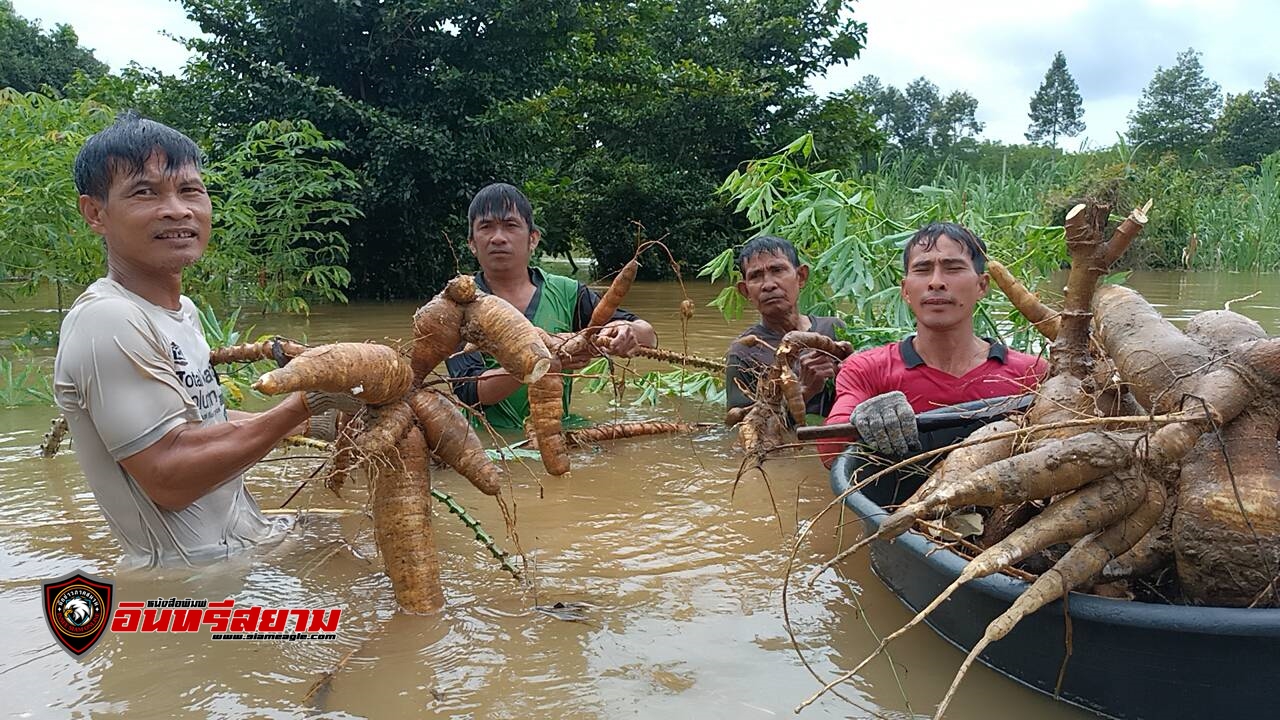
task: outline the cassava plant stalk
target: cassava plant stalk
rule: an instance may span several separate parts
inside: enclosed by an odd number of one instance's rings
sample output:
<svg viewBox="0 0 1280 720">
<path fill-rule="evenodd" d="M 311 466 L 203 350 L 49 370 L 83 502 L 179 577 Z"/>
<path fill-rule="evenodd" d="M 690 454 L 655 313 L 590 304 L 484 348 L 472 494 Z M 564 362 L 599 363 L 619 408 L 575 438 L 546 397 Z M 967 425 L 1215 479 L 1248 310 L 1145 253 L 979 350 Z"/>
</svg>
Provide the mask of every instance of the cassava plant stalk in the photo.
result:
<svg viewBox="0 0 1280 720">
<path fill-rule="evenodd" d="M 717 372 L 722 372 L 726 369 L 725 362 L 706 358 L 690 354 L 686 354 L 662 348 L 651 348 L 643 346 L 637 346 L 634 351 L 633 355 L 668 363 L 674 365 L 696 367 Z"/>
<path fill-rule="evenodd" d="M 696 423 L 649 421 L 636 421 L 610 424 L 602 424 L 565 433 L 567 442 L 574 446 L 588 445 L 603 441 L 663 434 L 675 434 L 693 432 L 699 429 L 713 426 L 713 423 Z"/>
<path fill-rule="evenodd" d="M 484 530 L 479 521 L 470 515 L 467 510 L 448 494 L 433 487 L 430 492 L 432 497 L 444 504 L 449 511 L 460 519 L 474 534 L 474 538 L 486 548 L 494 559 L 498 560 L 502 568 L 518 581 L 522 579 L 521 572 L 512 564 L 510 554 L 499 547 L 494 539 Z"/>
<path fill-rule="evenodd" d="M 57 454 L 63 440 L 69 431 L 69 426 L 64 416 L 60 415 L 52 420 L 50 424 L 50 430 L 44 434 L 41 446 L 41 455 L 45 458 L 50 458 Z"/>
</svg>

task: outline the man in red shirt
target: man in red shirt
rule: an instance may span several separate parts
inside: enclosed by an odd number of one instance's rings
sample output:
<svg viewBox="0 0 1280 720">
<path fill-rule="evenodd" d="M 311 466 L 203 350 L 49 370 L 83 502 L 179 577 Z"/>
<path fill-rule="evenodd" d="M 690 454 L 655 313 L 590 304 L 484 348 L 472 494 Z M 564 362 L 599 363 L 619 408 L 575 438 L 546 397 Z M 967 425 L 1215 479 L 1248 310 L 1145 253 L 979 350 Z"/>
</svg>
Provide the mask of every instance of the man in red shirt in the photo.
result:
<svg viewBox="0 0 1280 720">
<path fill-rule="evenodd" d="M 826 424 L 851 422 L 858 429 L 859 441 L 881 456 L 904 458 L 921 450 L 915 414 L 968 401 L 1022 394 L 1035 387 L 1048 369 L 1045 360 L 1010 349 L 998 342 L 976 336 L 971 318 L 978 302 L 988 291 L 989 278 L 985 272 L 985 245 L 970 230 L 953 223 L 932 223 L 918 230 L 905 246 L 901 292 L 917 319 L 916 333 L 899 342 L 857 353 L 843 363 L 836 377 L 836 398 Z M 819 452 L 828 467 L 845 444 L 841 440 L 819 442 Z"/>
</svg>

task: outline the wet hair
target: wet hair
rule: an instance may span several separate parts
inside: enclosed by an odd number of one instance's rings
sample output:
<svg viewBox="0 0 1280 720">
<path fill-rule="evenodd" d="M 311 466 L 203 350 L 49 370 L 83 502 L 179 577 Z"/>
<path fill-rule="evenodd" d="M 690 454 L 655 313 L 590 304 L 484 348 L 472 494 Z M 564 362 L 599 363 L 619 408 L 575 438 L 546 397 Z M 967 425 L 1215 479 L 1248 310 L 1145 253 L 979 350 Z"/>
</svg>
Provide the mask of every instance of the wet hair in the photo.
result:
<svg viewBox="0 0 1280 720">
<path fill-rule="evenodd" d="M 468 208 L 468 237 L 475 222 L 479 219 L 504 217 L 513 208 L 525 222 L 531 232 L 535 229 L 532 207 L 527 197 L 515 186 L 505 183 L 493 183 L 486 186 L 476 193 Z"/>
<path fill-rule="evenodd" d="M 980 274 L 986 271 L 986 247 L 982 240 L 968 229 L 958 224 L 949 222 L 932 222 L 919 229 L 907 242 L 903 251 L 903 263 L 904 271 L 909 271 L 909 255 L 912 248 L 918 247 L 927 252 L 935 248 L 940 237 L 944 235 L 962 244 L 971 258 L 975 271 Z"/>
<path fill-rule="evenodd" d="M 119 173 L 130 176 L 142 174 L 147 161 L 153 154 L 160 153 L 166 158 L 165 171 L 170 174 L 191 163 L 199 170 L 202 164 L 202 152 L 195 142 L 182 133 L 161 123 L 142 117 L 133 111 L 125 111 L 117 115 L 113 124 L 90 137 L 77 154 L 73 167 L 74 180 L 79 193 L 105 201 L 112 183 Z"/>
<path fill-rule="evenodd" d="M 736 264 L 740 272 L 745 273 L 745 263 L 757 255 L 778 253 L 783 255 L 792 264 L 793 268 L 798 268 L 801 264 L 795 247 L 788 241 L 780 237 L 771 235 L 761 235 L 748 240 L 738 251 L 736 257 Z"/>
</svg>

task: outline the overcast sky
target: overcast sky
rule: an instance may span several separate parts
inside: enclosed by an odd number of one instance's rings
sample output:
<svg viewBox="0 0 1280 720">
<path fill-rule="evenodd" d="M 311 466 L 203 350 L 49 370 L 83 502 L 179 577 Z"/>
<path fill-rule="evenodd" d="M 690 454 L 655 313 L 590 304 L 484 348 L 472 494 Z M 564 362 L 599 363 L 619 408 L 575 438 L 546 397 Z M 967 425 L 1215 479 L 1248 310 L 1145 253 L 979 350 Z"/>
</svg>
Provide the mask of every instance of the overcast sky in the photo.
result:
<svg viewBox="0 0 1280 720">
<path fill-rule="evenodd" d="M 870 73 L 899 88 L 924 75 L 945 93 L 963 89 L 978 98 L 985 139 L 1024 143 L 1029 99 L 1041 82 L 1055 52 L 1062 49 L 1084 99 L 1086 132 L 1061 144 L 1074 149 L 1085 139 L 1092 145 L 1110 145 L 1126 127 L 1126 119 L 1158 66 L 1171 67 L 1178 52 L 1192 46 L 1201 52 L 1206 74 L 1230 94 L 1260 88 L 1268 73 L 1280 74 L 1280 3 L 1263 0 L 1071 0 L 1055 2 L 1028 0 L 971 0 L 962 3 L 943 0 L 861 0 L 853 4 L 855 17 L 868 24 L 867 48 L 859 59 L 811 83 L 820 94 L 844 89 Z M 161 35 L 164 31 L 183 37 L 197 32 L 176 0 L 12 0 L 18 15 L 39 21 L 46 30 L 61 22 L 72 25 L 83 44 L 116 71 L 131 61 L 177 74 L 187 56 L 183 47 Z"/>
</svg>

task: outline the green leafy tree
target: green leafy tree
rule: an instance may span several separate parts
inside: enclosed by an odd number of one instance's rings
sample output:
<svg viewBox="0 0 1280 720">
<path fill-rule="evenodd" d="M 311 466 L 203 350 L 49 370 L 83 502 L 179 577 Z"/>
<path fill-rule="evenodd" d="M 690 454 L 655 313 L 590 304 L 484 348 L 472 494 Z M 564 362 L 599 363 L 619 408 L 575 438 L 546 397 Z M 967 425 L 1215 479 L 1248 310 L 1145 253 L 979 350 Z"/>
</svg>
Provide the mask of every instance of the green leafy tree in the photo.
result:
<svg viewBox="0 0 1280 720">
<path fill-rule="evenodd" d="M 815 102 L 804 82 L 816 72 L 857 54 L 865 32 L 841 3 L 828 0 L 558 0 L 533 4 L 524 0 L 389 0 L 380 3 L 331 0 L 183 0 L 206 36 L 191 43 L 202 59 L 187 75 L 210 100 L 211 128 L 240 128 L 262 118 L 305 118 L 347 147 L 340 159 L 358 173 L 363 190 L 352 199 L 365 212 L 349 231 L 354 290 L 364 295 L 424 295 L 456 270 L 466 229 L 461 217 L 474 190 L 497 179 L 522 184 L 535 196 L 548 252 L 589 245 L 607 269 L 634 244 L 634 220 L 690 258 L 725 240 L 732 225 L 710 197 L 721 176 L 772 140 L 776 128 L 793 124 Z M 646 262 L 646 273 L 663 266 Z"/>
<path fill-rule="evenodd" d="M 1075 137 L 1087 127 L 1082 118 L 1084 113 L 1081 96 L 1076 82 L 1067 68 L 1065 55 L 1058 50 L 1045 76 L 1044 80 L 1030 100 L 1030 126 L 1025 136 L 1029 142 L 1038 143 L 1048 139 L 1049 145 L 1056 146 L 1059 136 Z"/>
<path fill-rule="evenodd" d="M 43 283 L 57 286 L 61 310 L 70 300 L 63 295 L 64 287 L 78 288 L 99 277 L 105 264 L 102 243 L 80 218 L 76 203 L 77 194 L 72 175 L 73 160 L 86 138 L 110 124 L 114 113 L 98 103 L 54 99 L 34 92 L 25 94 L 9 88 L 0 90 L 0 278 L 19 281 L 17 288 L 22 294 L 33 294 Z"/>
<path fill-rule="evenodd" d="M 867 99 L 868 111 L 876 118 L 877 126 L 896 147 L 909 154 L 925 156 L 943 155 L 950 152 L 982 131 L 984 125 L 976 119 L 978 100 L 965 91 L 953 91 L 944 97 L 937 85 L 922 77 L 912 81 L 902 91 L 891 85 L 884 85 L 876 76 L 866 76 L 852 89 Z"/>
<path fill-rule="evenodd" d="M 329 156 L 344 149 L 341 142 L 325 138 L 312 123 L 305 121 L 262 121 L 252 126 L 244 140 L 206 168 L 205 174 L 216 216 L 213 249 L 198 265 L 197 278 L 188 294 L 235 305 L 248 302 L 265 310 L 309 311 L 309 299 L 347 302 L 343 290 L 351 280 L 347 269 L 348 245 L 340 230 L 360 213 L 351 203 L 338 199 L 359 189 L 353 172 Z"/>
<path fill-rule="evenodd" d="M 199 84 L 194 78 L 203 76 L 201 63 L 193 63 L 188 66 L 192 79 L 166 74 L 154 69 L 144 68 L 132 63 L 114 74 L 94 75 L 78 72 L 63 88 L 63 95 L 74 100 L 91 100 L 110 107 L 131 109 L 143 116 L 163 123 L 182 131 L 203 147 L 212 147 L 219 144 L 214 139 L 220 139 L 222 145 L 231 145 L 243 138 L 242 128 L 219 127 L 212 119 L 207 88 Z"/>
<path fill-rule="evenodd" d="M 1173 152 L 1186 157 L 1207 147 L 1212 137 L 1213 122 L 1222 106 L 1220 86 L 1206 77 L 1200 59 L 1200 53 L 1190 48 L 1178 54 L 1176 63 L 1168 68 L 1158 67 L 1155 75 L 1141 97 L 1136 110 L 1129 115 L 1128 137 L 1131 143 L 1142 143 L 1155 152 Z"/>
<path fill-rule="evenodd" d="M 583 21 L 577 2 L 570 0 L 531 3 L 520 0 L 447 0 L 368 2 L 337 0 L 184 0 L 185 8 L 204 34 L 190 43 L 200 60 L 187 70 L 187 81 L 205 98 L 214 147 L 227 147 L 254 122 L 271 119 L 309 119 L 325 135 L 345 144 L 336 158 L 356 172 L 361 190 L 348 198 L 364 212 L 347 230 L 354 291 L 365 296 L 427 295 L 457 270 L 466 230 L 460 219 L 473 192 L 491 180 L 511 180 L 541 148 L 510 146 L 506 127 L 483 124 L 477 120 L 498 102 L 522 98 L 560 80 L 566 43 Z"/>
<path fill-rule="evenodd" d="M 823 149 L 822 160 L 826 166 L 846 170 L 865 169 L 873 158 L 884 148 L 886 137 L 877 127 L 876 118 L 868 109 L 868 99 L 856 90 L 850 89 L 827 97 L 802 119 L 801 125 L 810 129 L 815 137 L 815 144 Z"/>
<path fill-rule="evenodd" d="M 936 123 L 942 116 L 943 99 L 940 93 L 938 86 L 921 76 L 908 84 L 902 92 L 906 103 L 898 108 L 905 113 L 894 119 L 894 126 L 898 135 L 899 144 L 904 150 L 912 152 L 925 152 L 936 148 L 935 139 L 938 135 Z"/>
<path fill-rule="evenodd" d="M 303 122 L 265 122 L 256 125 L 228 151 L 205 166 L 205 177 L 214 201 L 214 227 L 209 250 L 184 279 L 184 291 L 196 298 L 230 304 L 253 303 L 264 308 L 306 311 L 308 299 L 344 300 L 346 243 L 336 228 L 358 214 L 354 206 L 336 197 L 355 190 L 353 174 L 327 155 L 341 150 L 340 144 L 324 138 L 311 124 Z M 114 110 L 91 100 L 54 99 L 40 94 L 0 89 L 0 278 L 18 281 L 17 290 L 28 295 L 46 283 L 76 291 L 105 273 L 105 255 L 102 240 L 88 228 L 79 214 L 72 172 L 73 161 L 86 138 L 113 122 Z M 60 294 L 60 307 L 68 299 Z"/>
<path fill-rule="evenodd" d="M 638 222 L 647 238 L 662 238 L 677 259 L 697 266 L 720 250 L 742 229 L 713 197 L 720 180 L 738 164 L 820 114 L 823 104 L 806 89 L 806 80 L 817 71 L 852 57 L 861 46 L 864 30 L 834 4 L 809 0 L 726 2 L 711 0 L 677 2 L 647 1 L 584 4 L 582 30 L 572 42 L 564 81 L 549 90 L 501 107 L 488 118 L 522 136 L 516 145 L 541 151 L 531 166 L 539 169 L 525 186 L 540 207 L 549 251 L 580 244 L 589 247 L 605 273 L 622 266 L 634 253 Z M 647 277 L 670 275 L 669 262 L 646 261 L 641 272 Z M 861 140 L 851 135 L 850 146 Z"/>
<path fill-rule="evenodd" d="M 1222 159 L 1231 165 L 1258 165 L 1264 157 L 1280 149 L 1280 79 L 1273 75 L 1269 75 L 1262 91 L 1252 91 L 1229 97 L 1215 125 L 1215 143 Z"/>
<path fill-rule="evenodd" d="M 92 52 L 80 46 L 77 36 L 70 26 L 61 23 L 47 33 L 37 24 L 18 16 L 9 0 L 0 0 L 0 88 L 11 87 L 21 92 L 40 91 L 45 84 L 59 90 L 79 71 L 92 75 L 104 75 L 107 71 L 107 66 L 95 58 Z"/>
<path fill-rule="evenodd" d="M 965 91 L 953 91 L 947 95 L 940 105 L 931 115 L 931 123 L 934 129 L 932 141 L 935 149 L 944 152 L 973 141 L 985 125 L 976 119 L 978 100 Z"/>
</svg>

